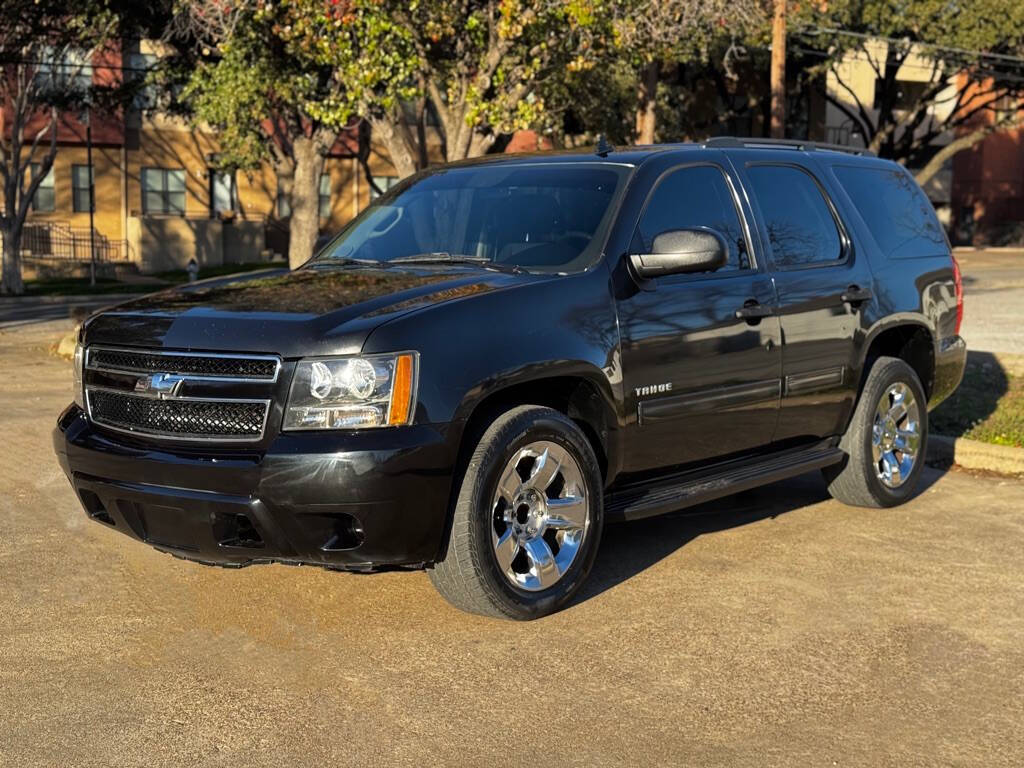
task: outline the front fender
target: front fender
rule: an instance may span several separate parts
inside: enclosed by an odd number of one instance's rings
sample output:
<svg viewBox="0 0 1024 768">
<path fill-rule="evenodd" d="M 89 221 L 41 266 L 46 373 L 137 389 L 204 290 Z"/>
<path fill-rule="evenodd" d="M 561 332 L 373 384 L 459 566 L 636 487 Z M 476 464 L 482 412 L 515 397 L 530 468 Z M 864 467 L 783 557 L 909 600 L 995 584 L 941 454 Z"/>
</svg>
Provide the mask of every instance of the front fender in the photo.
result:
<svg viewBox="0 0 1024 768">
<path fill-rule="evenodd" d="M 415 422 L 464 424 L 483 401 L 503 390 L 552 378 L 569 377 L 582 379 L 597 392 L 611 432 L 617 432 L 623 422 L 619 339 L 607 270 L 600 265 L 587 272 L 570 276 L 524 275 L 521 281 L 501 290 L 431 306 L 394 319 L 378 327 L 365 342 L 364 353 L 414 349 L 420 353 L 419 385 Z"/>
</svg>

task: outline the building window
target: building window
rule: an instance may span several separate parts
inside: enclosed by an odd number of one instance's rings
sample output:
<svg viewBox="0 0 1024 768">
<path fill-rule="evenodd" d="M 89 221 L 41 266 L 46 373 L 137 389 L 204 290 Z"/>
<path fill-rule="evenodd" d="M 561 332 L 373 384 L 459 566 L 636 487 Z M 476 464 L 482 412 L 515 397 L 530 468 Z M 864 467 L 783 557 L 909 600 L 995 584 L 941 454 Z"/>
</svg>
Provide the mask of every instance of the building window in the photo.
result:
<svg viewBox="0 0 1024 768">
<path fill-rule="evenodd" d="M 278 179 L 276 205 L 278 218 L 283 219 L 288 219 L 291 215 L 290 196 L 285 190 L 281 179 Z"/>
<path fill-rule="evenodd" d="M 324 173 L 320 175 L 319 186 L 318 202 L 319 218 L 330 218 L 331 212 L 331 187 L 329 174 Z"/>
<path fill-rule="evenodd" d="M 211 183 L 211 203 L 213 215 L 224 212 L 237 211 L 237 193 L 236 178 L 234 172 L 210 171 Z"/>
<path fill-rule="evenodd" d="M 132 107 L 139 111 L 154 108 L 157 104 L 157 88 L 150 78 L 157 62 L 157 57 L 152 54 L 137 54 L 131 54 L 129 59 L 131 71 L 130 75 L 133 83 L 137 89 L 133 96 Z"/>
<path fill-rule="evenodd" d="M 142 168 L 143 214 L 164 214 L 185 215 L 185 171 L 182 169 Z"/>
<path fill-rule="evenodd" d="M 92 209 L 91 200 L 92 170 L 90 166 L 84 165 L 72 165 L 72 194 L 73 208 L 74 212 L 88 212 Z"/>
<path fill-rule="evenodd" d="M 382 193 L 386 193 L 390 189 L 398 183 L 399 179 L 397 176 L 373 176 L 374 183 L 380 188 L 381 192 L 377 192 L 373 185 L 370 185 L 370 199 L 373 200 L 379 197 Z"/>
<path fill-rule="evenodd" d="M 932 84 L 925 81 L 918 81 L 896 80 L 894 84 L 894 98 L 892 106 L 894 110 L 906 111 L 916 107 Z M 874 109 L 881 109 L 882 96 L 885 92 L 885 80 L 876 78 Z"/>
<path fill-rule="evenodd" d="M 53 212 L 55 209 L 55 197 L 54 174 L 52 165 L 45 177 L 41 181 L 33 196 L 31 207 L 34 212 Z M 38 163 L 30 163 L 30 180 L 34 180 L 40 175 L 41 165 Z"/>
<path fill-rule="evenodd" d="M 39 53 L 39 62 L 34 75 L 35 84 L 39 90 L 50 93 L 56 92 L 63 93 L 71 92 L 80 95 L 87 94 L 92 84 L 93 69 L 86 52 L 73 49 L 65 50 L 61 56 L 51 46 L 44 46 Z"/>
</svg>

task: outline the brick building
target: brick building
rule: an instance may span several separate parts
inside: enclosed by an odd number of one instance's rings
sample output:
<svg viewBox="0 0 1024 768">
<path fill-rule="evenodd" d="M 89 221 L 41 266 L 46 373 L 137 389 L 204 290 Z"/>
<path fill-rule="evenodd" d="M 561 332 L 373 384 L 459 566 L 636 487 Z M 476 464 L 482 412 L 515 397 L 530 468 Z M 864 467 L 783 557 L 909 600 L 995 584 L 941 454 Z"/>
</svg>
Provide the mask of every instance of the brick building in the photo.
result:
<svg viewBox="0 0 1024 768">
<path fill-rule="evenodd" d="M 132 263 L 143 273 L 183 268 L 193 256 L 201 266 L 266 259 L 273 252 L 286 255 L 289 209 L 282 190 L 286 185 L 268 164 L 252 172 L 219 173 L 214 170 L 218 149 L 216 132 L 199 128 L 179 118 L 146 108 L 154 96 L 143 92 L 132 107 L 122 114 L 90 113 L 93 175 L 96 196 L 94 216 L 97 253 L 103 261 Z M 27 219 L 22 245 L 28 274 L 37 267 L 42 275 L 56 263 L 89 258 L 89 175 L 86 115 L 64 113 L 58 126 L 58 148 L 54 165 L 36 194 Z M 357 159 L 355 131 L 344 133 L 326 160 L 320 191 L 321 231 L 336 231 L 370 202 L 372 190 Z M 143 71 L 159 55 L 156 45 L 143 41 L 124 51 L 109 49 L 98 53 L 79 76 L 98 85 L 129 73 Z M 384 152 L 371 152 L 370 165 L 377 184 L 384 189 L 397 179 Z M 44 116 L 38 116 L 36 128 L 43 127 Z M 9 113 L 4 115 L 3 125 L 10 126 Z M 37 172 L 38 163 L 31 164 L 29 173 Z"/>
</svg>

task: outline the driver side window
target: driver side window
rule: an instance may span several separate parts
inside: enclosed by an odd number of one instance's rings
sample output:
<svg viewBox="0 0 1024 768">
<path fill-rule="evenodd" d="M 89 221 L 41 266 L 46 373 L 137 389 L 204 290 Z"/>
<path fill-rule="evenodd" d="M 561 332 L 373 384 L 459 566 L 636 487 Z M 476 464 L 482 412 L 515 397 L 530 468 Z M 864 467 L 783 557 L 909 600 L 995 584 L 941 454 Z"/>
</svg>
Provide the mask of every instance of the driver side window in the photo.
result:
<svg viewBox="0 0 1024 768">
<path fill-rule="evenodd" d="M 638 226 L 634 241 L 635 252 L 651 254 L 655 237 L 668 230 L 698 227 L 708 227 L 721 233 L 729 244 L 728 261 L 716 273 L 748 269 L 750 265 L 745 238 L 734 199 L 722 171 L 715 166 L 694 166 L 674 171 L 660 181 L 649 199 Z"/>
</svg>

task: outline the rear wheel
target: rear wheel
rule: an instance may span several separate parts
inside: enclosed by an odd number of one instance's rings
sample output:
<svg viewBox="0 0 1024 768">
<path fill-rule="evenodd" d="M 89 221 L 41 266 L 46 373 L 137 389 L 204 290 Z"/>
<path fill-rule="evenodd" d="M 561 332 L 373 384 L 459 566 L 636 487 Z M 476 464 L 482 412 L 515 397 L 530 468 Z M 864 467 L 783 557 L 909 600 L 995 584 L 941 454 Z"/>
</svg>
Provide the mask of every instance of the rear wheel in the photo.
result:
<svg viewBox="0 0 1024 768">
<path fill-rule="evenodd" d="M 429 572 L 432 583 L 449 602 L 461 609 L 478 614 L 515 619 L 533 619 L 556 611 L 567 603 L 585 580 L 595 558 L 603 522 L 603 501 L 599 468 L 589 441 L 576 424 L 556 410 L 534 406 L 519 406 L 499 416 L 485 431 L 473 453 L 464 474 L 455 510 L 445 558 Z"/>
<path fill-rule="evenodd" d="M 883 356 L 875 361 L 867 378 L 850 424 L 841 444 L 848 455 L 843 462 L 823 470 L 831 495 L 842 502 L 856 506 L 887 507 L 901 504 L 912 496 L 923 468 L 928 431 L 927 399 L 916 372 L 902 359 Z"/>
</svg>

